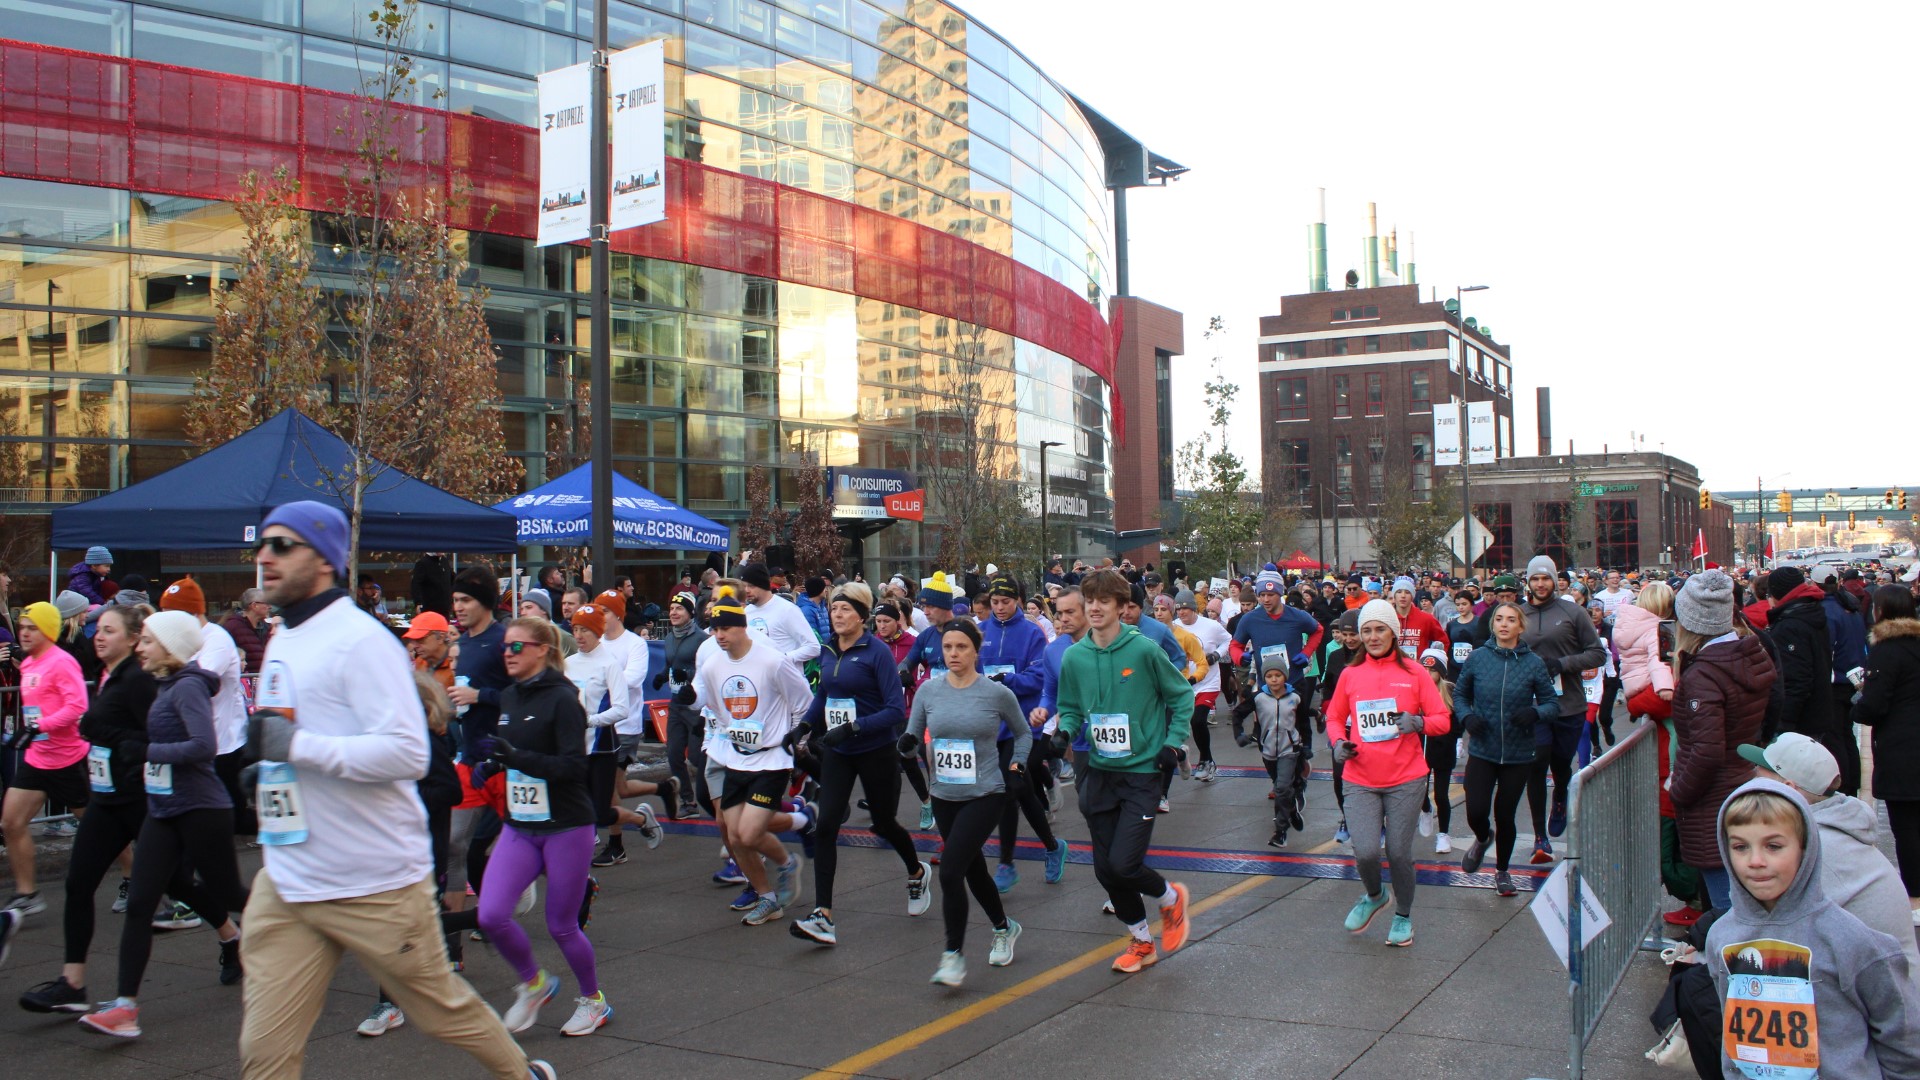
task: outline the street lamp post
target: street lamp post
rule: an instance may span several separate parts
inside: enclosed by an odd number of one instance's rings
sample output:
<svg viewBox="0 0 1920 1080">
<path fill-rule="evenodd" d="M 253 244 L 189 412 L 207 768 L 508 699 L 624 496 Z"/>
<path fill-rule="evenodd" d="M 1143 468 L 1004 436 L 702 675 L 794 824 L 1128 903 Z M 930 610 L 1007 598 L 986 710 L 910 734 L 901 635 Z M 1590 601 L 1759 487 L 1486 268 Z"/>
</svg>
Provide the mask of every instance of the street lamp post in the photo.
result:
<svg viewBox="0 0 1920 1080">
<path fill-rule="evenodd" d="M 1461 451 L 1460 466 L 1461 470 L 1463 561 L 1467 577 L 1473 576 L 1472 524 L 1473 520 L 1470 492 L 1470 446 L 1468 413 L 1467 340 L 1462 297 L 1467 292 L 1484 291 L 1491 287 L 1484 285 L 1456 286 L 1454 313 L 1459 331 L 1459 344 L 1458 353 L 1461 396 L 1459 407 L 1459 435 Z"/>
<path fill-rule="evenodd" d="M 1047 465 L 1047 453 L 1050 448 L 1065 445 L 1059 441 L 1042 440 L 1039 444 L 1041 481 L 1041 537 L 1042 543 L 1040 575 L 1036 582 L 1044 582 L 1050 551 L 1048 491 L 1049 475 Z"/>
<path fill-rule="evenodd" d="M 57 392 L 57 349 L 54 337 L 54 293 L 63 290 L 51 279 L 47 283 L 47 329 L 46 334 L 48 346 L 49 376 L 47 396 L 43 414 L 43 434 L 44 438 L 42 455 L 44 494 L 46 502 L 53 502 L 54 439 L 58 431 L 54 414 Z"/>
</svg>

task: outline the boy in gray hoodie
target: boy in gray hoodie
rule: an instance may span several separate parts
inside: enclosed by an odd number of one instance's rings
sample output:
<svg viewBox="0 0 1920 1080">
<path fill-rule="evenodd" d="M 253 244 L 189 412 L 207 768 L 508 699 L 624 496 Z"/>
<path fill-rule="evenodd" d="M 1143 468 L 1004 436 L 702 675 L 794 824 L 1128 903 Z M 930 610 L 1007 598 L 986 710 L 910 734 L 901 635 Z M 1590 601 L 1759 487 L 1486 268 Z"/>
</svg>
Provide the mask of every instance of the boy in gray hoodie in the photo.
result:
<svg viewBox="0 0 1920 1080">
<path fill-rule="evenodd" d="M 1807 805 L 1791 786 L 1759 778 L 1736 789 L 1720 807 L 1718 836 L 1721 858 L 1732 874 L 1731 908 L 1708 932 L 1706 957 L 1721 1003 L 1721 1066 L 1726 1080 L 1795 1080 L 1817 1076 L 1829 1080 L 1920 1077 L 1920 999 L 1900 945 L 1827 899 L 1820 886 L 1820 835 Z"/>
<path fill-rule="evenodd" d="M 1295 831 L 1303 827 L 1298 797 L 1301 788 L 1302 747 L 1294 723 L 1301 698 L 1286 683 L 1288 667 L 1284 657 L 1276 656 L 1262 660 L 1262 685 L 1257 692 L 1244 694 L 1233 715 L 1232 724 L 1237 745 L 1244 747 L 1258 744 L 1262 760 L 1272 782 L 1270 797 L 1275 801 L 1274 813 L 1275 831 L 1269 842 L 1270 847 L 1284 848 L 1290 825 Z M 1249 735 L 1242 728 L 1249 715 L 1255 717 L 1254 731 Z"/>
</svg>

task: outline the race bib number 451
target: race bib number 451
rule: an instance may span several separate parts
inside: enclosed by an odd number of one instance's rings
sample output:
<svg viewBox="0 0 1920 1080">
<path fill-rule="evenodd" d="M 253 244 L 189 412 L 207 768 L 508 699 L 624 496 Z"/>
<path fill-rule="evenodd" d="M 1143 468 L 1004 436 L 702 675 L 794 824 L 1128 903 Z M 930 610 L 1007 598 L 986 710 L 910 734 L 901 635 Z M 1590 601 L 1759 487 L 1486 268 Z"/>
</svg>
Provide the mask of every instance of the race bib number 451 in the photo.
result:
<svg viewBox="0 0 1920 1080">
<path fill-rule="evenodd" d="M 1729 944 L 1721 952 L 1728 971 L 1723 1017 L 1723 1049 L 1741 1074 L 1754 1080 L 1814 1080 L 1819 1074 L 1819 1045 L 1814 993 L 1810 979 L 1811 957 L 1808 948 L 1773 938 Z"/>
</svg>

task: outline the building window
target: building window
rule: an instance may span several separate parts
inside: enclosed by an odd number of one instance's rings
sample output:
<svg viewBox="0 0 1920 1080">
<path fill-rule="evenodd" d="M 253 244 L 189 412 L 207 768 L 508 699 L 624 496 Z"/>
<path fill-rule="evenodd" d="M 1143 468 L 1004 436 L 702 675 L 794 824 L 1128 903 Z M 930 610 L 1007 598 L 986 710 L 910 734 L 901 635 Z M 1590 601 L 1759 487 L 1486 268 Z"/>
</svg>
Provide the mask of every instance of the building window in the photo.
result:
<svg viewBox="0 0 1920 1080">
<path fill-rule="evenodd" d="M 1287 342 L 1281 344 L 1279 348 L 1282 356 L 1287 359 L 1305 359 L 1308 352 L 1308 342 Z"/>
<path fill-rule="evenodd" d="M 1349 341 L 1343 338 L 1334 339 L 1329 343 L 1330 355 L 1343 356 L 1348 354 L 1349 348 Z"/>
<path fill-rule="evenodd" d="M 1370 353 L 1378 353 L 1380 350 L 1380 337 L 1376 335 L 1365 338 L 1365 352 Z"/>
<path fill-rule="evenodd" d="M 1385 475 L 1386 447 L 1384 435 L 1369 436 L 1367 451 L 1368 455 L 1369 501 L 1376 504 L 1382 500 L 1385 494 Z"/>
<path fill-rule="evenodd" d="M 1411 436 L 1412 453 L 1411 458 L 1412 485 L 1415 495 L 1421 499 L 1430 495 L 1432 488 L 1432 470 L 1433 466 L 1432 437 L 1426 434 L 1416 433 Z"/>
<path fill-rule="evenodd" d="M 1409 380 L 1411 411 L 1431 411 L 1430 372 L 1424 368 L 1417 368 L 1410 371 Z"/>
<path fill-rule="evenodd" d="M 1428 335 L 1424 332 L 1416 332 L 1409 335 L 1409 348 L 1415 350 L 1422 350 L 1428 348 Z"/>
<path fill-rule="evenodd" d="M 1475 565 L 1490 568 L 1505 568 L 1514 566 L 1512 511 L 1512 504 L 1507 502 L 1473 504 L 1474 515 L 1479 524 L 1486 526 L 1492 541 L 1485 554 Z"/>
<path fill-rule="evenodd" d="M 1279 470 L 1275 494 L 1291 505 L 1300 505 L 1306 502 L 1311 486 L 1310 453 L 1310 439 L 1290 439 L 1279 442 Z"/>
<path fill-rule="evenodd" d="M 1164 350 L 1155 350 L 1156 418 L 1160 434 L 1160 445 L 1163 451 L 1159 456 L 1158 467 L 1159 497 L 1162 502 L 1171 502 L 1174 498 L 1174 486 L 1172 412 L 1170 376 L 1171 353 Z"/>
<path fill-rule="evenodd" d="M 1594 501 L 1596 547 L 1598 564 L 1605 568 L 1631 568 L 1639 566 L 1638 499 L 1602 499 Z"/>
<path fill-rule="evenodd" d="M 1334 375 L 1332 381 L 1333 405 L 1333 413 L 1335 417 L 1351 417 L 1350 377 L 1346 375 Z"/>
<path fill-rule="evenodd" d="M 1368 305 L 1351 308 L 1335 309 L 1331 322 L 1342 322 L 1372 319 L 1379 319 L 1379 312 L 1378 307 L 1374 305 Z"/>
<path fill-rule="evenodd" d="M 1304 376 L 1295 378 L 1282 378 L 1278 380 L 1278 402 L 1276 418 L 1280 420 L 1304 420 L 1309 418 L 1307 385 L 1308 381 Z"/>
<path fill-rule="evenodd" d="M 1565 501 L 1541 501 L 1534 505 L 1535 526 L 1533 552 L 1548 556 L 1558 566 L 1571 566 L 1572 516 L 1569 503 Z"/>
<path fill-rule="evenodd" d="M 1385 414 L 1384 388 L 1384 373 L 1368 373 L 1366 377 L 1366 393 L 1365 416 L 1381 416 Z"/>
<path fill-rule="evenodd" d="M 1353 492 L 1353 464 L 1351 438 L 1347 436 L 1338 436 L 1336 440 L 1335 485 L 1337 500 L 1342 499 L 1351 501 Z"/>
</svg>

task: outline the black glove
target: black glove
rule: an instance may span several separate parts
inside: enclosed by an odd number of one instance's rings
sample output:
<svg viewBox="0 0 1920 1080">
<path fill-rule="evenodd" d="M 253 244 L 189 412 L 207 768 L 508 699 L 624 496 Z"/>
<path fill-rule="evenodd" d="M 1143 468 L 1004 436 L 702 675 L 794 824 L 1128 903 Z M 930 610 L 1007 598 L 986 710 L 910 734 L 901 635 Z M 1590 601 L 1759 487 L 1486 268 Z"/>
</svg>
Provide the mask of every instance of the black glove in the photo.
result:
<svg viewBox="0 0 1920 1080">
<path fill-rule="evenodd" d="M 651 681 L 651 688 L 657 690 L 662 688 L 666 685 L 667 679 L 667 673 L 663 671 L 655 674 Z"/>
<path fill-rule="evenodd" d="M 856 725 L 850 722 L 836 727 L 830 727 L 820 739 L 821 744 L 828 747 L 836 747 L 850 740 L 856 732 Z"/>
<path fill-rule="evenodd" d="M 1343 763 L 1353 759 L 1357 754 L 1357 745 L 1350 740 L 1340 740 L 1334 744 L 1332 751 L 1333 760 L 1337 763 Z"/>
<path fill-rule="evenodd" d="M 904 759 L 912 759 L 919 756 L 923 745 L 919 737 L 909 733 L 903 733 L 896 742 L 896 748 L 900 756 Z"/>
<path fill-rule="evenodd" d="M 497 734 L 488 737 L 492 744 L 491 752 L 487 755 L 490 759 L 504 764 L 509 761 L 512 755 L 516 752 L 516 748 L 503 736 Z"/>
<path fill-rule="evenodd" d="M 903 689 L 908 692 L 912 692 L 915 688 L 914 674 L 910 671 L 901 671 L 901 680 Z"/>
<path fill-rule="evenodd" d="M 1560 676 L 1562 670 L 1560 661 L 1556 658 L 1542 656 L 1541 658 L 1549 676 L 1557 680 Z"/>
<path fill-rule="evenodd" d="M 1010 768 L 1005 775 L 1005 783 L 1008 796 L 1017 799 L 1022 797 L 1029 791 L 1031 784 L 1023 768 L 1019 769 Z"/>
<path fill-rule="evenodd" d="M 682 666 L 677 666 L 669 668 L 669 674 L 672 681 L 679 684 L 687 684 L 692 682 L 693 676 L 693 669 Z"/>
<path fill-rule="evenodd" d="M 791 753 L 801 740 L 807 736 L 809 732 L 807 725 L 797 724 L 791 727 L 783 737 L 780 744 L 783 750 Z"/>
<path fill-rule="evenodd" d="M 1469 736 L 1477 737 L 1485 733 L 1489 726 L 1488 721 L 1477 714 L 1469 713 L 1462 719 L 1461 726 Z"/>
<path fill-rule="evenodd" d="M 691 683 L 684 683 L 673 695 L 672 702 L 680 706 L 690 708 L 694 705 L 696 698 L 696 692 Z"/>
<path fill-rule="evenodd" d="M 492 761 L 483 761 L 470 771 L 469 783 L 474 790 L 483 790 L 490 778 L 502 770 L 502 766 Z"/>
<path fill-rule="evenodd" d="M 1054 750 L 1063 758 L 1072 750 L 1072 737 L 1063 729 L 1057 728 L 1050 737 L 1049 741 Z"/>
<path fill-rule="evenodd" d="M 1236 745 L 1240 747 L 1245 748 L 1253 745 L 1256 741 L 1254 737 L 1236 729 L 1234 737 Z"/>
<path fill-rule="evenodd" d="M 1532 710 L 1522 710 L 1516 714 L 1515 720 L 1526 727 L 1530 727 L 1537 722 L 1551 723 L 1559 718 L 1561 714 L 1558 702 L 1549 702 L 1535 706 Z"/>
<path fill-rule="evenodd" d="M 1156 757 L 1156 763 L 1159 769 L 1170 772 L 1177 769 L 1180 758 L 1179 752 L 1173 746 L 1163 746 Z"/>
<path fill-rule="evenodd" d="M 1006 673 L 1002 672 L 997 672 L 988 676 L 989 680 L 996 683 L 1004 684 L 1006 677 Z"/>
</svg>

